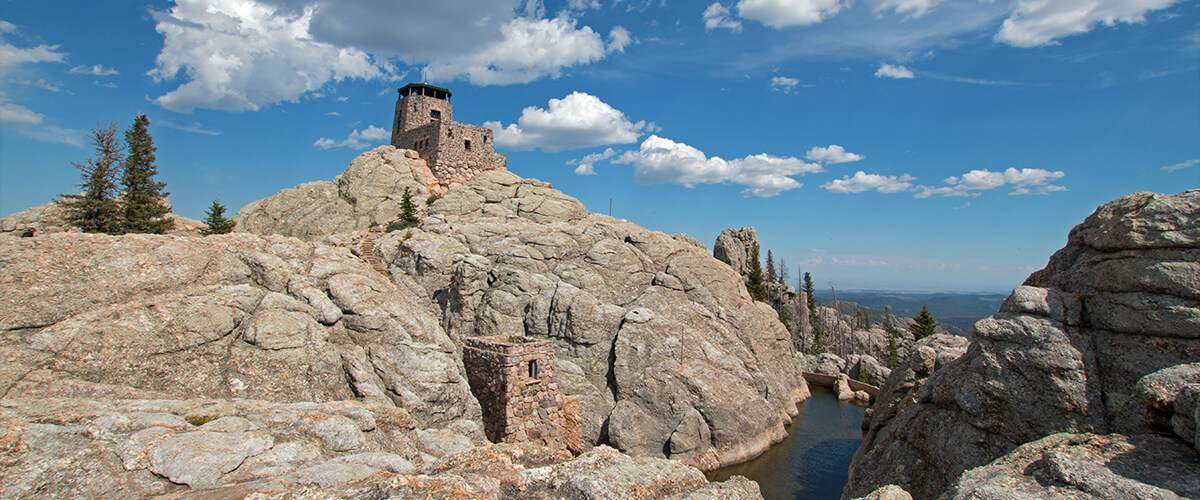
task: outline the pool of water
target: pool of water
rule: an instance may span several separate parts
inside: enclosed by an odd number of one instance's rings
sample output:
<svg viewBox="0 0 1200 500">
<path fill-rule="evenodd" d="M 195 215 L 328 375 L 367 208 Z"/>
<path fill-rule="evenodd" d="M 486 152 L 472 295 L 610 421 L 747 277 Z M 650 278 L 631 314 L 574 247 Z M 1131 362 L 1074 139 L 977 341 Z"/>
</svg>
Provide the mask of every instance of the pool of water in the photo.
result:
<svg viewBox="0 0 1200 500">
<path fill-rule="evenodd" d="M 811 386 L 812 397 L 799 405 L 800 414 L 792 421 L 786 440 L 773 446 L 762 455 L 748 462 L 709 472 L 709 480 L 722 481 L 733 475 L 742 475 L 757 482 L 766 500 L 785 499 L 838 499 L 848 479 L 848 470 L 854 454 L 862 441 L 861 426 L 864 408 L 838 400 L 828 389 Z"/>
</svg>

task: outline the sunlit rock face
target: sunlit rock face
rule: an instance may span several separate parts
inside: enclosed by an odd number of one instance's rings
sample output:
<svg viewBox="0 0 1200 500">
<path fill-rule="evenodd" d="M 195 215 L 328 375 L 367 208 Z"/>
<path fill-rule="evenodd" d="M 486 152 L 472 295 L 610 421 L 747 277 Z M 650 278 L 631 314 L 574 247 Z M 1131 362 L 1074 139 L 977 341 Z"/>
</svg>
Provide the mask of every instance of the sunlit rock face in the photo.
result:
<svg viewBox="0 0 1200 500">
<path fill-rule="evenodd" d="M 1022 445 L 1056 433 L 1119 433 L 1127 437 L 1105 438 L 1114 442 L 1139 441 L 1141 434 L 1152 432 L 1174 435 L 1184 446 L 1194 444 L 1194 415 L 1185 415 L 1191 409 L 1194 363 L 1200 360 L 1200 190 L 1172 195 L 1136 193 L 1104 205 L 1071 232 L 1067 246 L 1054 254 L 1046 268 L 1031 275 L 1005 302 L 999 314 L 977 322 L 975 336 L 965 354 L 936 371 L 899 406 L 882 396 L 876 406 L 871 429 L 855 460 L 844 498 L 858 497 L 886 484 L 898 484 L 919 498 L 932 498 L 950 489 L 965 471 L 988 464 Z M 906 385 L 912 369 L 893 372 L 886 386 Z M 1185 492 L 1147 476 L 1137 480 L 1187 496 Z M 1192 462 L 1179 465 L 1197 477 L 1200 469 Z M 907 362 L 913 366 L 922 352 L 920 348 Z M 983 472 L 970 479 L 981 482 Z"/>
<path fill-rule="evenodd" d="M 807 392 L 785 330 L 768 306 L 750 301 L 737 275 L 688 238 L 670 236 L 586 211 L 579 202 L 539 182 L 500 172 L 483 174 L 431 204 L 422 227 L 388 233 L 362 231 L 393 219 L 403 190 L 420 181 L 419 162 L 402 151 L 383 148 L 363 154 L 334 184 L 334 197 L 290 199 L 298 191 L 282 193 L 243 212 L 241 233 L 204 237 L 62 233 L 0 238 L 0 452 L 0 497 L 23 497 L 50 490 L 81 497 L 180 494 L 203 490 L 218 496 L 245 496 L 268 491 L 287 494 L 507 497 L 522 491 L 548 497 L 565 490 L 584 496 L 676 496 L 758 498 L 756 484 L 740 479 L 712 485 L 689 463 L 709 467 L 747 458 L 784 435 L 783 425 Z M 602 447 L 574 458 L 562 448 L 485 443 L 479 404 L 471 392 L 461 357 L 461 338 L 476 335 L 522 335 L 550 341 L 560 360 L 551 372 L 562 392 L 579 405 L 590 442 L 609 442 L 628 454 Z M 334 225 L 320 219 L 321 207 L 330 208 Z"/>
<path fill-rule="evenodd" d="M 586 438 L 639 456 L 667 456 L 706 467 L 738 461 L 755 454 L 785 435 L 783 426 L 807 391 L 795 359 L 790 335 L 769 305 L 751 301 L 739 274 L 711 256 L 691 238 L 650 231 L 631 223 L 590 213 L 578 201 L 541 182 L 521 178 L 505 170 L 481 174 L 432 203 L 420 228 L 386 234 L 371 250 L 381 255 L 395 279 L 414 279 L 440 307 L 445 329 L 452 338 L 481 335 L 523 335 L 553 340 L 559 355 L 559 387 L 581 405 Z"/>
</svg>

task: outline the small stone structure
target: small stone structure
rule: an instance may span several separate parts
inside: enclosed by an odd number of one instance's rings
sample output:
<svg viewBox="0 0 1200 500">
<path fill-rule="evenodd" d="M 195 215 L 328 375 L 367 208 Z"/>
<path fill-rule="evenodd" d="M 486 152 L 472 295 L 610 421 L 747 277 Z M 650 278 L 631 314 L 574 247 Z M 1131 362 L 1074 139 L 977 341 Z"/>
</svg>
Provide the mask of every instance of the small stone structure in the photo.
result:
<svg viewBox="0 0 1200 500">
<path fill-rule="evenodd" d="M 471 389 L 481 405 L 486 436 L 493 442 L 542 442 L 546 444 L 567 442 L 570 438 L 568 416 L 564 414 L 566 400 L 553 381 L 555 369 L 553 348 L 551 342 L 516 336 L 464 337 L 463 359 Z"/>
<path fill-rule="evenodd" d="M 415 150 L 427 164 L 440 185 L 446 187 L 463 183 L 481 172 L 506 168 L 506 157 L 494 151 L 492 131 L 482 127 L 454 122 L 450 90 L 422 83 L 412 83 L 400 88 L 395 111 L 391 144 L 398 148 Z"/>
</svg>

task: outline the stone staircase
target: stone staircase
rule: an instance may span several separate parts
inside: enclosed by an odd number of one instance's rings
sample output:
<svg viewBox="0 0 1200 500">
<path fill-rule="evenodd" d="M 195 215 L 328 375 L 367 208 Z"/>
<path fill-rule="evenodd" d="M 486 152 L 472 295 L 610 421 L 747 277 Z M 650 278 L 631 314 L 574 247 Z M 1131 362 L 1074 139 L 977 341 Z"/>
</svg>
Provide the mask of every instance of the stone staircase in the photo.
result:
<svg viewBox="0 0 1200 500">
<path fill-rule="evenodd" d="M 368 232 L 366 236 L 360 239 L 358 247 L 359 255 L 375 270 L 390 280 L 390 275 L 387 268 L 379 258 L 375 252 L 375 247 L 378 240 L 385 233 L 372 230 Z"/>
</svg>

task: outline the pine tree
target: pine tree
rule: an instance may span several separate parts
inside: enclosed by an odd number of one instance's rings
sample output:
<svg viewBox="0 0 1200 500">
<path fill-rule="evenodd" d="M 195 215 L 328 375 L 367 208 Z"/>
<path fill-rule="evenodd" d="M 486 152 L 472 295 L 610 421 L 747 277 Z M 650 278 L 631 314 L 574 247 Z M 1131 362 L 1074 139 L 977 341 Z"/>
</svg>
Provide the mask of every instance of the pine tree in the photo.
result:
<svg viewBox="0 0 1200 500">
<path fill-rule="evenodd" d="M 767 294 L 766 290 L 758 245 L 756 243 L 752 251 L 750 266 L 750 272 L 747 277 L 748 281 L 747 286 L 749 293 L 754 300 L 763 301 L 767 301 Z"/>
<path fill-rule="evenodd" d="M 125 133 L 128 150 L 122 177 L 122 206 L 124 214 L 124 231 L 130 233 L 145 233 L 162 234 L 174 227 L 174 221 L 166 216 L 171 210 L 162 202 L 168 194 L 164 190 L 166 183 L 157 181 L 156 150 L 148 130 L 149 120 L 145 115 L 138 115 L 133 124 Z"/>
<path fill-rule="evenodd" d="M 810 316 L 815 317 L 816 311 L 816 307 L 814 295 L 814 289 L 812 279 L 810 273 L 806 272 L 803 275 L 803 283 L 802 288 L 806 295 L 806 301 Z"/>
<path fill-rule="evenodd" d="M 927 306 L 923 306 L 921 312 L 917 315 L 913 317 L 914 323 L 910 326 L 910 330 L 918 341 L 932 335 L 936 332 L 936 320 L 928 310 Z"/>
<path fill-rule="evenodd" d="M 775 266 L 773 254 L 769 248 L 768 252 L 767 257 L 766 281 L 770 283 L 773 283 L 777 281 L 777 274 Z"/>
<path fill-rule="evenodd" d="M 820 354 L 826 352 L 827 348 L 824 329 L 819 317 L 815 300 L 813 283 L 812 278 L 810 273 L 806 272 L 803 275 L 803 288 L 806 295 L 806 302 L 809 313 L 810 324 L 812 328 L 813 337 L 812 354 Z"/>
<path fill-rule="evenodd" d="M 90 132 L 97 157 L 73 165 L 80 171 L 82 193 L 73 195 L 63 195 L 60 200 L 66 211 L 66 222 L 88 233 L 97 233 L 120 234 L 122 225 L 120 206 L 117 201 L 117 180 L 120 175 L 120 166 L 122 159 L 122 152 L 117 139 L 115 124 L 111 124 L 106 128 L 96 127 Z"/>
<path fill-rule="evenodd" d="M 897 339 L 897 332 L 894 326 L 891 314 L 890 307 L 885 306 L 883 325 L 884 330 L 887 334 L 888 342 L 888 368 L 895 369 L 898 364 Z"/>
<path fill-rule="evenodd" d="M 386 228 L 388 232 L 410 228 L 418 226 L 420 222 L 415 205 L 413 201 L 413 196 L 409 187 L 405 187 L 401 201 L 401 211 L 396 220 L 388 224 Z"/>
<path fill-rule="evenodd" d="M 226 209 L 218 200 L 213 200 L 212 204 L 207 211 L 205 222 L 206 228 L 201 229 L 201 235 L 224 234 L 231 233 L 237 223 L 229 219 L 224 216 Z"/>
<path fill-rule="evenodd" d="M 785 285 L 789 277 L 788 268 L 782 256 L 779 261 L 779 271 L 778 282 Z"/>
</svg>

